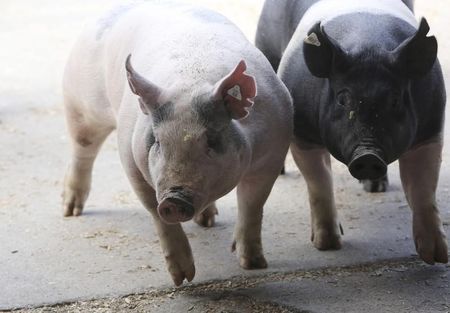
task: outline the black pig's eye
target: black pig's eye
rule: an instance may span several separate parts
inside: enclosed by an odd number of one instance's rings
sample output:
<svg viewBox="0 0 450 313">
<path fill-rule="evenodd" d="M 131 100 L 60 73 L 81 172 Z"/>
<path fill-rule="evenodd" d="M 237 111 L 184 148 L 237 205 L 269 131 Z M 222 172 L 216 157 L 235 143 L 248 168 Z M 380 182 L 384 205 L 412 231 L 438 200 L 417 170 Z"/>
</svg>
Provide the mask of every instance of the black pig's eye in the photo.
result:
<svg viewBox="0 0 450 313">
<path fill-rule="evenodd" d="M 400 101 L 401 97 L 397 95 L 396 95 L 392 97 L 391 104 L 392 109 L 398 109 L 400 106 Z"/>
<path fill-rule="evenodd" d="M 343 90 L 338 93 L 336 98 L 339 105 L 346 106 L 346 107 L 351 106 L 353 101 L 351 93 L 347 90 Z"/>
</svg>

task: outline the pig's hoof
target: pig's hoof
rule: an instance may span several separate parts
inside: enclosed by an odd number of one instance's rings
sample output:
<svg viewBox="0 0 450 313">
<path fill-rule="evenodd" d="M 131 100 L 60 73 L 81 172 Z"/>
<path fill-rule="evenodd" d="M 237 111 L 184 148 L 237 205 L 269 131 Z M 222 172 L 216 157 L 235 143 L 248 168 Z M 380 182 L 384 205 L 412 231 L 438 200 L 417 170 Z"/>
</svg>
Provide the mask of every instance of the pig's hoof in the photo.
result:
<svg viewBox="0 0 450 313">
<path fill-rule="evenodd" d="M 425 262 L 432 265 L 436 262 L 441 263 L 448 263 L 448 250 L 446 237 L 442 230 L 440 228 L 434 232 L 428 231 L 428 233 L 423 233 L 415 235 L 414 238 L 416 249 L 421 259 Z"/>
<path fill-rule="evenodd" d="M 215 223 L 215 215 L 218 215 L 218 211 L 214 204 L 212 205 L 196 216 L 195 215 L 194 221 L 199 225 L 205 227 L 213 227 Z"/>
<path fill-rule="evenodd" d="M 166 259 L 168 270 L 171 276 L 173 281 L 176 286 L 180 286 L 186 278 L 187 282 L 191 282 L 195 275 L 195 267 L 192 255 L 190 255 L 185 257 L 181 256 L 173 257 L 166 257 Z"/>
<path fill-rule="evenodd" d="M 255 269 L 262 269 L 267 268 L 267 261 L 266 261 L 264 256 L 263 256 L 262 252 L 255 252 L 253 256 L 239 256 L 239 262 L 241 267 L 248 270 Z M 231 252 L 235 252 L 237 247 L 237 243 L 236 240 L 234 240 L 231 247 Z M 263 251 L 260 249 L 262 248 L 257 248 L 252 251 Z M 240 253 L 238 249 L 238 251 L 238 256 Z"/>
<path fill-rule="evenodd" d="M 337 250 L 341 249 L 342 245 L 341 237 L 339 233 L 335 231 L 331 231 L 326 229 L 318 229 L 312 232 L 311 241 L 312 241 L 314 246 L 319 250 Z M 341 231 L 342 233 L 342 229 L 341 227 Z"/>
<path fill-rule="evenodd" d="M 85 200 L 87 197 L 87 193 L 89 192 L 79 192 L 72 190 L 65 190 L 63 194 L 63 213 L 64 217 L 74 216 L 78 216 L 82 214 L 83 209 Z"/>
<path fill-rule="evenodd" d="M 379 179 L 369 180 L 371 179 L 360 180 L 363 185 L 363 189 L 367 192 L 373 193 L 382 192 L 386 192 L 389 184 L 388 181 L 387 175 L 385 175 L 385 176 Z"/>
<path fill-rule="evenodd" d="M 243 268 L 247 270 L 256 269 L 262 269 L 267 268 L 267 261 L 266 261 L 264 256 L 262 255 L 257 255 L 259 256 L 249 257 L 245 257 L 241 256 L 239 259 L 240 265 Z"/>
</svg>

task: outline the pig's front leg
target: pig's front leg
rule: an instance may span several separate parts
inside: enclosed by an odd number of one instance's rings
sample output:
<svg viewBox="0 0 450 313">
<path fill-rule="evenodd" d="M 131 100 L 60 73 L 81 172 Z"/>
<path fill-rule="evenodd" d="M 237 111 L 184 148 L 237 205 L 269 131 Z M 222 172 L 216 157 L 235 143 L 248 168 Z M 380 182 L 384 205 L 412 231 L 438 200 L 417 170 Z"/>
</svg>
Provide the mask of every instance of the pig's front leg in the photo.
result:
<svg viewBox="0 0 450 313">
<path fill-rule="evenodd" d="M 195 267 L 190 245 L 186 236 L 182 228 L 181 224 L 169 225 L 161 221 L 157 211 L 157 203 L 155 191 L 146 182 L 138 170 L 132 165 L 130 166 L 125 166 L 134 190 L 143 204 L 152 215 L 166 262 L 167 268 L 176 286 L 181 285 L 185 279 L 191 282 L 195 275 Z"/>
<path fill-rule="evenodd" d="M 328 151 L 322 148 L 302 149 L 295 143 L 291 145 L 291 151 L 295 161 L 306 181 L 308 190 L 311 213 L 312 228 L 311 239 L 315 247 L 320 250 L 339 249 L 341 248 L 340 226 L 337 219 L 337 212 L 334 200 L 332 174 L 331 169 L 330 156 Z"/>
<path fill-rule="evenodd" d="M 280 171 L 280 167 L 262 176 L 261 175 L 244 177 L 239 183 L 237 187 L 238 209 L 238 215 L 234 233 L 234 239 L 232 247 L 232 251 L 237 250 L 237 255 L 239 259 L 240 266 L 245 269 L 259 269 L 268 267 L 263 252 L 261 238 L 261 232 L 263 212 L 263 206 L 269 195 L 275 181 Z"/>
<path fill-rule="evenodd" d="M 413 216 L 413 233 L 416 249 L 420 257 L 428 264 L 434 264 L 435 262 L 448 263 L 448 255 L 447 242 L 440 217 L 436 202 L 435 195 L 441 162 L 442 140 L 435 142 L 429 143 L 420 146 L 406 153 L 399 159 L 401 179 L 407 200 L 412 210 Z"/>
</svg>

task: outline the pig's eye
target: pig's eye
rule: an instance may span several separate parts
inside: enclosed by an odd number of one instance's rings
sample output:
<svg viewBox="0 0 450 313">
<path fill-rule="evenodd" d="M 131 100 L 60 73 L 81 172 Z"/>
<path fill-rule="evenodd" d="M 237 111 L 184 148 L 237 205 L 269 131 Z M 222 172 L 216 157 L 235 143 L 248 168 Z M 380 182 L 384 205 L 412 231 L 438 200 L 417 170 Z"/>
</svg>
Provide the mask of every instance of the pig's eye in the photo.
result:
<svg viewBox="0 0 450 313">
<path fill-rule="evenodd" d="M 219 134 L 213 133 L 209 133 L 207 139 L 207 143 L 208 155 L 210 155 L 214 152 L 218 152 L 222 151 L 222 140 Z"/>
<path fill-rule="evenodd" d="M 346 106 L 346 107 L 351 106 L 353 101 L 351 93 L 347 90 L 343 90 L 338 93 L 336 98 L 339 105 Z"/>
<path fill-rule="evenodd" d="M 160 141 L 156 138 L 155 137 L 154 146 L 157 150 L 158 149 L 160 148 Z"/>
<path fill-rule="evenodd" d="M 400 98 L 401 100 L 400 96 L 395 96 L 392 98 L 391 105 L 392 109 L 396 110 L 397 109 L 400 107 Z"/>
</svg>

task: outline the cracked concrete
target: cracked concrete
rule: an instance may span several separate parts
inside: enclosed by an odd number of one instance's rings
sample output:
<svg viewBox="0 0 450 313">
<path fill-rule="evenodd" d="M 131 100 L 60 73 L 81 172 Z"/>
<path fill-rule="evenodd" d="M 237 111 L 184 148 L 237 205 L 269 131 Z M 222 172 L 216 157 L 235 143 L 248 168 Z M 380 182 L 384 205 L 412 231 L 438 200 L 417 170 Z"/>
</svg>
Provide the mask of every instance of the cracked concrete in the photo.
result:
<svg viewBox="0 0 450 313">
<path fill-rule="evenodd" d="M 263 244 L 269 267 L 266 271 L 242 271 L 230 249 L 232 232 L 236 215 L 236 200 L 233 192 L 218 202 L 219 214 L 216 227 L 207 230 L 190 223 L 184 225 L 193 249 L 198 273 L 193 282 L 175 290 L 167 273 L 150 217 L 133 194 L 120 165 L 114 134 L 107 141 L 95 165 L 92 190 L 83 217 L 62 219 L 61 200 L 62 180 L 69 156 L 69 147 L 62 112 L 60 81 L 63 67 L 71 46 L 85 21 L 96 16 L 114 1 L 44 0 L 37 5 L 31 0 L 5 0 L 0 3 L 0 40 L 5 48 L 0 50 L 0 177 L 0 311 L 23 307 L 26 312 L 282 312 L 448 312 L 449 294 L 448 267 L 444 265 L 428 266 L 418 261 L 411 235 L 411 214 L 402 192 L 396 163 L 389 167 L 391 186 L 386 194 L 366 194 L 359 183 L 352 179 L 343 165 L 333 161 L 336 202 L 345 232 L 342 250 L 322 252 L 315 250 L 310 242 L 309 210 L 305 183 L 289 157 L 287 164 L 287 175 L 279 178 L 266 205 L 263 229 Z M 450 15 L 450 4 L 443 0 L 416 0 L 417 16 L 425 15 L 440 43 L 439 55 L 449 91 L 450 71 L 450 39 L 447 28 Z M 232 18 L 251 39 L 262 1 L 215 1 L 201 0 Z M 441 175 L 437 197 L 446 231 L 450 236 L 450 149 L 448 144 L 449 132 L 447 127 Z"/>
</svg>

